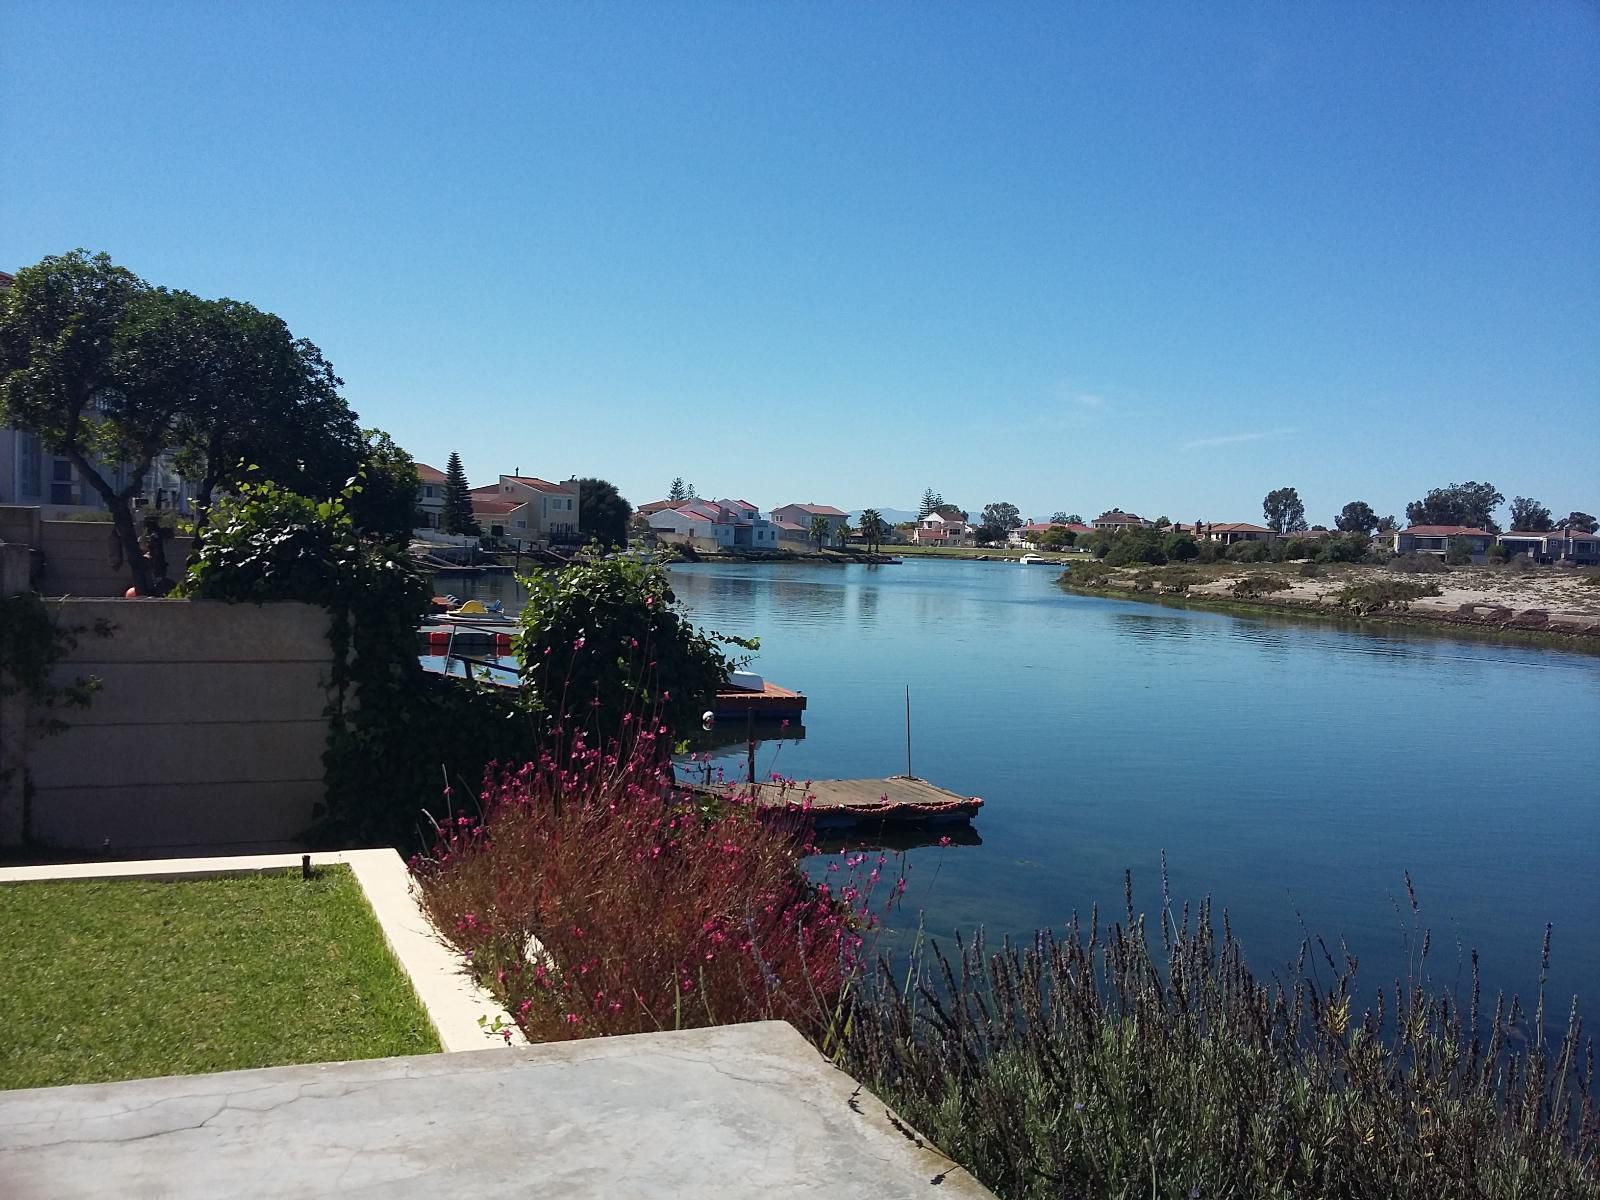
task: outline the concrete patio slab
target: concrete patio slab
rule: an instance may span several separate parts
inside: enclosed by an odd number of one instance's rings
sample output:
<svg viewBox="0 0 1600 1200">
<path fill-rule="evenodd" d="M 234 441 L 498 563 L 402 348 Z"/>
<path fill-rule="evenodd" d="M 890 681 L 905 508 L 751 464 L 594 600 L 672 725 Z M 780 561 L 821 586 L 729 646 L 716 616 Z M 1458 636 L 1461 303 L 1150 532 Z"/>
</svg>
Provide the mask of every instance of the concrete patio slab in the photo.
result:
<svg viewBox="0 0 1600 1200">
<path fill-rule="evenodd" d="M 881 1102 L 828 1064 L 787 1023 L 766 1023 L 482 1051 L 0 1093 L 0 1195 L 13 1199 L 162 1195 L 173 1198 L 350 1196 L 415 1197 L 669 1197 L 826 1196 L 833 1200 L 910 1196 L 983 1197 L 989 1192 L 889 1116 Z"/>
</svg>

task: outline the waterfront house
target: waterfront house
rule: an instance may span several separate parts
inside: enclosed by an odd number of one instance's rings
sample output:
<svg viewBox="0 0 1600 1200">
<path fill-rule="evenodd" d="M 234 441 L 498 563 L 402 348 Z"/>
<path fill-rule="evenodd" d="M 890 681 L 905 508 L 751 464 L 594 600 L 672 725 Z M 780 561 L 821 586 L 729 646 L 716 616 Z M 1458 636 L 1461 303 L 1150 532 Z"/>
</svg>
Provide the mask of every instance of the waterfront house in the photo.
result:
<svg viewBox="0 0 1600 1200">
<path fill-rule="evenodd" d="M 1496 536 L 1482 528 L 1442 525 L 1419 525 L 1396 531 L 1392 535 L 1394 553 L 1400 554 L 1428 554 L 1442 557 L 1450 551 L 1453 543 L 1461 543 L 1474 562 L 1481 563 L 1486 561 L 1487 552 Z"/>
<path fill-rule="evenodd" d="M 447 476 L 436 468 L 418 461 L 415 465 L 419 482 L 417 492 L 418 528 L 439 529 L 443 523 L 447 486 Z"/>
<path fill-rule="evenodd" d="M 697 549 L 720 550 L 777 550 L 780 532 L 774 523 L 762 517 L 754 505 L 742 500 L 709 501 L 696 499 L 679 503 L 677 507 L 657 510 L 648 515 L 648 525 L 660 540 L 690 545 Z"/>
<path fill-rule="evenodd" d="M 1200 536 L 1206 540 L 1217 542 L 1225 546 L 1230 546 L 1238 542 L 1271 542 L 1278 536 L 1272 529 L 1248 523 L 1228 522 L 1230 523 L 1207 523 L 1203 525 L 1204 532 Z"/>
<path fill-rule="evenodd" d="M 1129 528 L 1153 528 L 1154 523 L 1137 515 L 1115 508 L 1102 514 L 1091 523 L 1094 531 L 1119 532 Z"/>
<path fill-rule="evenodd" d="M 961 547 L 973 545 L 972 528 L 965 518 L 965 514 L 955 515 L 949 509 L 945 512 L 931 512 L 920 518 L 912 532 L 912 545 L 951 546 Z"/>
<path fill-rule="evenodd" d="M 1071 532 L 1080 538 L 1093 532 L 1090 526 L 1079 523 L 1046 522 L 1026 524 L 1009 532 L 1007 538 L 1007 545 L 1013 548 L 1036 547 L 1039 536 L 1052 530 L 1061 530 Z"/>
<path fill-rule="evenodd" d="M 1600 536 L 1572 527 L 1542 532 L 1536 531 L 1512 531 L 1499 536 L 1499 544 L 1511 555 L 1523 553 L 1535 562 L 1544 563 L 1569 562 L 1579 565 L 1600 565 Z"/>
<path fill-rule="evenodd" d="M 779 519 L 774 516 L 771 523 L 776 531 L 779 542 L 803 545 L 811 541 L 809 526 L 791 521 Z"/>
<path fill-rule="evenodd" d="M 581 497 L 576 479 L 557 484 L 535 477 L 500 475 L 497 483 L 472 489 L 474 519 L 488 534 L 498 527 L 501 536 L 548 547 L 581 543 L 579 520 Z"/>
<path fill-rule="evenodd" d="M 802 526 L 806 530 L 808 539 L 813 518 L 819 516 L 824 517 L 829 525 L 825 541 L 837 544 L 840 530 L 848 521 L 848 513 L 833 506 L 810 503 L 792 503 L 772 510 L 771 518 L 775 523 L 780 521 Z"/>
</svg>

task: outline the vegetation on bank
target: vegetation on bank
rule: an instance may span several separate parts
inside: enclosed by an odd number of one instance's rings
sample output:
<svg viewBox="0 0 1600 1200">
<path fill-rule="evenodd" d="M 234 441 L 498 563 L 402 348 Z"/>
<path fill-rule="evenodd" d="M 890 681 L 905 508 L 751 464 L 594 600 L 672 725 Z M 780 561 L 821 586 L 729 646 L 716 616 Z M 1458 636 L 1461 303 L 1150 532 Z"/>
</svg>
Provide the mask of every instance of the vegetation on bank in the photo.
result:
<svg viewBox="0 0 1600 1200">
<path fill-rule="evenodd" d="M 0 886 L 0 945 L 6 946 L 6 970 L 0 973 L 0 1089 L 44 1086 L 433 1052 L 438 1039 L 385 941 L 354 877 L 343 867 L 320 870 L 310 881 L 296 874 L 193 881 L 36 882 Z"/>
<path fill-rule="evenodd" d="M 934 946 L 902 976 L 883 963 L 872 985 L 858 989 L 842 1063 L 920 1131 L 1002 1197 L 1194 1197 L 1559 1198 L 1600 1196 L 1600 1121 L 1592 1038 L 1585 1037 L 1574 1000 L 1564 1028 L 1541 983 L 1533 1007 L 1480 995 L 1476 956 L 1467 995 L 1429 988 L 1426 976 L 1431 936 L 1414 927 L 1413 978 L 1363 995 L 1353 955 L 1308 942 L 1286 978 L 1253 975 L 1223 913 L 1219 937 L 1209 903 L 1177 911 L 1168 899 L 1155 917 L 1158 938 L 1134 909 L 1130 882 L 1124 923 L 1101 925 L 1100 913 L 1024 945 L 958 941 L 953 957 Z"/>
</svg>

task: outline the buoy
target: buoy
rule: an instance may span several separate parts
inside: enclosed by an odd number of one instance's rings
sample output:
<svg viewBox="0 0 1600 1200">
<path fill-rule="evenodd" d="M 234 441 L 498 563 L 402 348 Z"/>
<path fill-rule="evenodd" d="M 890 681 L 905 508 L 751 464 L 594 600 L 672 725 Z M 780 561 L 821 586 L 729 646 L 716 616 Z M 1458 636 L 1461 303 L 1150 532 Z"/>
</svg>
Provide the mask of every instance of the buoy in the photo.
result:
<svg viewBox="0 0 1600 1200">
<path fill-rule="evenodd" d="M 130 586 L 125 593 L 125 598 L 131 599 L 140 597 L 140 592 L 136 586 Z"/>
<path fill-rule="evenodd" d="M 512 638 L 510 634 L 504 633 L 497 633 L 495 636 L 495 647 L 497 654 L 509 654 L 512 649 Z"/>
</svg>

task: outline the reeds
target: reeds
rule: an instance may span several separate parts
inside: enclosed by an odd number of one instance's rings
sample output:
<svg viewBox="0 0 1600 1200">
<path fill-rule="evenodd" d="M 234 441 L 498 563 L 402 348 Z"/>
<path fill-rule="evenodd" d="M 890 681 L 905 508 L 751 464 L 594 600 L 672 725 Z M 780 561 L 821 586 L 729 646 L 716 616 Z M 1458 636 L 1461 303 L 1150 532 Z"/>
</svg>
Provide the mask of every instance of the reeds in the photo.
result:
<svg viewBox="0 0 1600 1200">
<path fill-rule="evenodd" d="M 1125 921 L 1101 928 L 1099 913 L 1021 945 L 957 939 L 953 956 L 933 945 L 901 976 L 882 962 L 870 986 L 858 988 L 841 1062 L 930 1139 L 1003 1197 L 1600 1197 L 1600 1112 L 1596 1109 L 1593 1041 L 1584 1037 L 1575 1001 L 1559 1043 L 1549 1044 L 1543 978 L 1532 1015 L 1514 997 L 1483 1011 L 1475 954 L 1468 999 L 1401 980 L 1359 1001 L 1355 958 L 1309 940 L 1286 978 L 1259 979 L 1252 973 L 1224 912 L 1219 937 L 1210 904 L 1162 910 L 1158 945 L 1134 910 L 1129 883 Z M 1430 938 L 1422 930 L 1413 976 L 1420 977 Z"/>
</svg>

